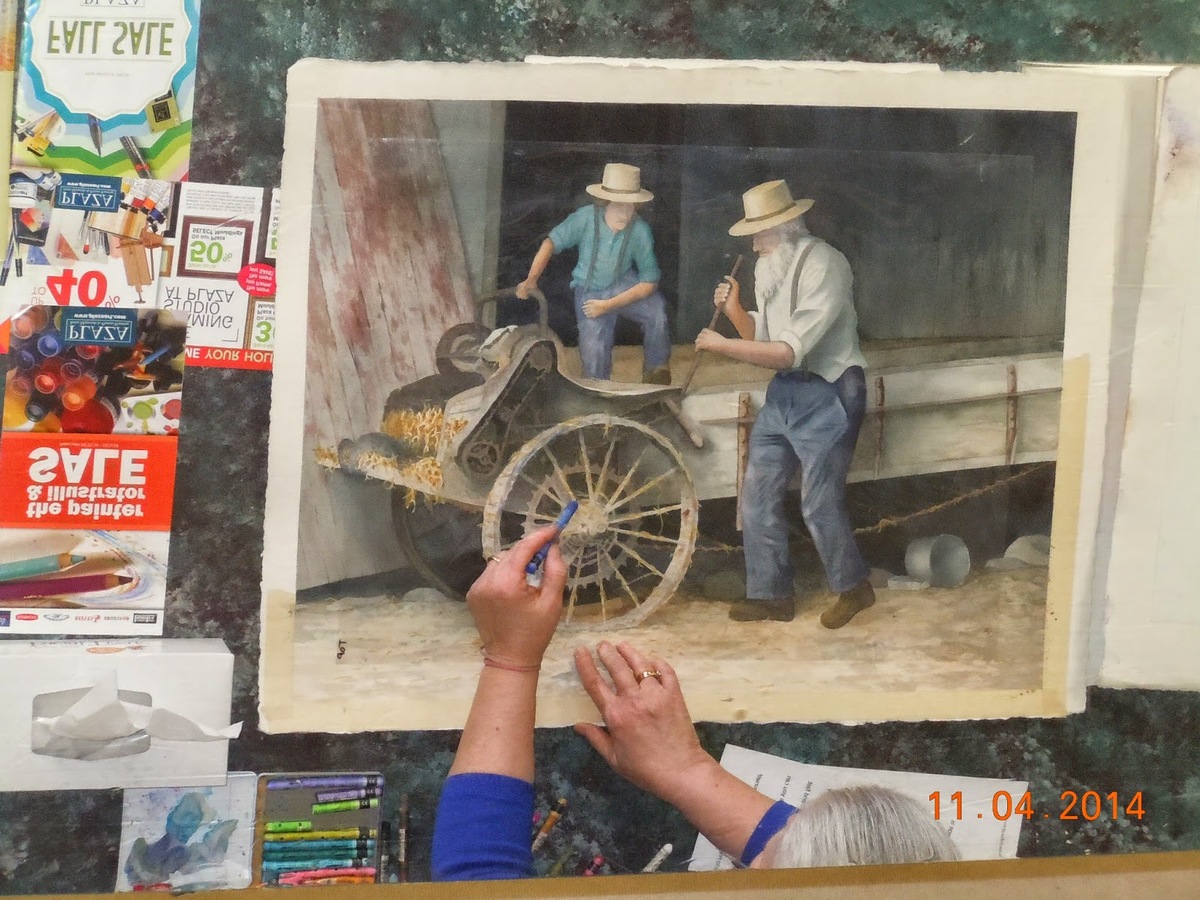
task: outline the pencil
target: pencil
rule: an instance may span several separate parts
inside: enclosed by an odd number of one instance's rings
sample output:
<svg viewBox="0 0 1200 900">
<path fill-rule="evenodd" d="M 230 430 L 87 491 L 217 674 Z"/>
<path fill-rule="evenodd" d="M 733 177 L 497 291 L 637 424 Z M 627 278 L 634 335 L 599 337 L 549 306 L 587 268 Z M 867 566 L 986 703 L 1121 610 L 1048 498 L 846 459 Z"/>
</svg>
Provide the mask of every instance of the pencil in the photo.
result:
<svg viewBox="0 0 1200 900">
<path fill-rule="evenodd" d="M 0 582 L 31 578 L 37 576 L 56 572 L 85 561 L 84 556 L 67 553 L 46 556 L 5 563 L 0 563 Z"/>
<path fill-rule="evenodd" d="M 135 578 L 110 574 L 100 574 L 51 579 L 6 582 L 0 583 L 0 600 L 20 599 L 34 597 L 49 597 L 67 594 L 76 594 L 108 590 L 133 582 Z"/>
</svg>

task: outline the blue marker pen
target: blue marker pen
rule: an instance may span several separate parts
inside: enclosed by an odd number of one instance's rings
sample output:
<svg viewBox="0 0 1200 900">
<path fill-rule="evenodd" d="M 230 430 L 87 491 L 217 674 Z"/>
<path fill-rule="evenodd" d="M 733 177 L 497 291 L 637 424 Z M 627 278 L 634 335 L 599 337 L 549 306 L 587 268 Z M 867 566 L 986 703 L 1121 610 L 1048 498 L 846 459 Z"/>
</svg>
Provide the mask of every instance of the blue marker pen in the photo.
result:
<svg viewBox="0 0 1200 900">
<path fill-rule="evenodd" d="M 540 585 L 542 568 L 553 542 L 564 529 L 578 508 L 579 504 L 577 500 L 571 500 L 565 506 L 555 523 L 555 535 L 537 551 L 526 567 L 526 581 L 535 587 Z"/>
</svg>

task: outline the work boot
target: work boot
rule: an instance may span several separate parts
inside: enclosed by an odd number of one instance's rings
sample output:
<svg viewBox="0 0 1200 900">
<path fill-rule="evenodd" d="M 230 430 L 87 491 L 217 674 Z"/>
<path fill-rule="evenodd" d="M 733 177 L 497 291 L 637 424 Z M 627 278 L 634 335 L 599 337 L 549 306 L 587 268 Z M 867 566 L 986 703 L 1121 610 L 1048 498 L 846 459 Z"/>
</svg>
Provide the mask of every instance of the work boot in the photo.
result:
<svg viewBox="0 0 1200 900">
<path fill-rule="evenodd" d="M 850 622 L 855 615 L 875 604 L 875 594 L 869 580 L 865 580 L 850 590 L 841 593 L 836 603 L 821 614 L 820 619 L 822 625 L 829 629 L 841 628 Z"/>
<path fill-rule="evenodd" d="M 665 366 L 661 366 L 644 372 L 642 382 L 646 384 L 661 385 L 671 385 L 671 373 L 669 367 Z"/>
<path fill-rule="evenodd" d="M 769 620 L 783 622 L 791 622 L 795 616 L 795 598 L 785 598 L 785 599 L 765 600 L 748 599 L 734 603 L 731 607 L 729 613 L 729 618 L 734 621 L 741 622 L 752 622 Z"/>
</svg>

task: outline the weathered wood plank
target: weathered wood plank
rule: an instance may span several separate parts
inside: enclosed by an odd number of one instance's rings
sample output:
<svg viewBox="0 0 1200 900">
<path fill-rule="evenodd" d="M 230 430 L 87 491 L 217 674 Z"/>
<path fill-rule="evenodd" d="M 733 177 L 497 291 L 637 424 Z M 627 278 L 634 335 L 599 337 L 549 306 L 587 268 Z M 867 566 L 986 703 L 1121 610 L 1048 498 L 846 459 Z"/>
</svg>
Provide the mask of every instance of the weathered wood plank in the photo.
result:
<svg viewBox="0 0 1200 900">
<path fill-rule="evenodd" d="M 316 150 L 309 283 L 305 434 L 305 490 L 300 521 L 298 588 L 384 571 L 403 563 L 391 530 L 388 493 L 319 468 L 313 455 L 317 448 L 335 448 L 340 440 L 378 429 L 387 395 L 395 388 L 435 372 L 434 346 L 447 327 L 473 318 L 473 299 L 445 169 L 427 102 L 321 101 Z M 346 536 L 334 546 L 327 536 L 332 532 Z"/>
</svg>

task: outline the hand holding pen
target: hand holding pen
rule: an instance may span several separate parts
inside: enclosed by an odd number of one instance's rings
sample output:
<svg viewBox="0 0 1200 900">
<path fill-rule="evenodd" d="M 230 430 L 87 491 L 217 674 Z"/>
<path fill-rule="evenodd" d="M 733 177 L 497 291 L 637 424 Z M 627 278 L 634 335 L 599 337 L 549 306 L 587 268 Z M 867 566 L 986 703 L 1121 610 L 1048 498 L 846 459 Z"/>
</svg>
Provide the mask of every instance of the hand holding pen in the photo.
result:
<svg viewBox="0 0 1200 900">
<path fill-rule="evenodd" d="M 467 601 L 481 639 L 486 665 L 518 671 L 536 671 L 559 621 L 567 572 L 557 545 L 551 546 L 545 558 L 541 584 L 535 587 L 527 581 L 526 570 L 542 547 L 558 535 L 558 527 L 549 525 L 530 533 L 508 550 L 490 559 L 484 572 L 467 593 Z"/>
</svg>

